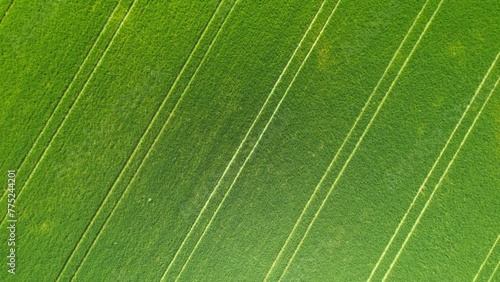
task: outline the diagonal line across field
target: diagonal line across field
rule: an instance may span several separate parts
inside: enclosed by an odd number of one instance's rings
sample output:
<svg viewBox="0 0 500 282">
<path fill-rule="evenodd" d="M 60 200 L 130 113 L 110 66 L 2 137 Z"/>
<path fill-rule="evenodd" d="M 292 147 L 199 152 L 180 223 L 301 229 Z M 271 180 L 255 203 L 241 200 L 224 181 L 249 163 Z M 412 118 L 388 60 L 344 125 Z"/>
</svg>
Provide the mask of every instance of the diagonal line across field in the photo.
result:
<svg viewBox="0 0 500 282">
<path fill-rule="evenodd" d="M 259 119 L 270 100 L 272 95 L 274 94 L 285 73 L 288 69 L 293 59 L 302 45 L 307 35 L 311 29 L 321 11 L 322 11 L 326 0 L 322 2 L 322 3 L 319 9 L 312 20 L 298 44 L 274 85 L 270 93 L 267 97 L 264 103 L 261 107 L 257 115 L 254 119 L 251 125 L 243 139 L 240 143 L 237 149 L 229 162 L 226 166 L 223 172 L 205 203 L 194 222 L 191 226 L 188 232 L 184 237 L 180 245 L 166 269 L 160 280 L 164 280 L 174 263 L 194 229 L 195 226 L 197 225 L 205 211 L 209 203 L 214 196 L 218 190 L 222 182 L 236 158 L 239 154 L 250 135 L 256 125 L 258 119 Z"/>
<path fill-rule="evenodd" d="M 494 278 L 496 273 L 500 267 L 500 260 L 499 260 L 496 265 L 488 280 L 486 281 L 488 282 L 493 281 L 493 277 Z"/>
<path fill-rule="evenodd" d="M 329 174 L 346 144 L 350 139 L 362 116 L 364 115 L 374 96 L 377 92 L 382 82 L 385 78 L 388 72 L 405 43 L 425 9 L 429 1 L 426 1 L 419 12 L 390 61 L 369 97 L 365 103 L 361 111 L 357 117 L 353 125 L 344 139 L 325 172 L 316 186 L 312 194 L 309 198 L 305 206 L 296 222 L 272 264 L 264 280 L 269 280 L 271 274 L 276 266 L 277 263 L 281 258 L 292 237 L 295 233 L 297 228 L 302 221 L 309 206 L 325 180 L 327 175 Z"/>
<path fill-rule="evenodd" d="M 493 63 L 489 68 L 486 73 L 471 100 L 452 132 L 431 168 L 419 189 L 411 202 L 409 207 L 404 215 L 400 221 L 396 229 L 374 267 L 371 272 L 370 276 L 367 281 L 370 281 L 377 270 L 380 264 L 384 258 L 393 242 L 414 206 L 418 198 L 426 186 L 428 181 L 430 178 L 448 147 L 451 141 L 454 137 L 458 129 L 462 123 L 473 102 L 474 102 L 476 98 L 493 68 L 498 58 L 498 54 Z"/>
<path fill-rule="evenodd" d="M 479 268 L 472 281 L 474 282 L 477 281 L 478 278 L 482 270 L 486 264 L 494 250 L 497 244 L 500 239 L 500 235 L 498 235 L 495 241 L 490 249 L 487 254 L 485 258 Z"/>
<path fill-rule="evenodd" d="M 221 207 L 224 203 L 231 191 L 248 161 L 251 157 L 255 151 L 261 140 L 263 136 L 267 130 L 273 119 L 290 90 L 303 67 L 310 56 L 317 43 L 321 37 L 336 11 L 341 1 L 339 0 L 335 5 L 330 14 L 310 48 L 308 52 L 301 63 L 298 69 L 284 93 L 278 104 L 275 108 L 270 118 L 267 122 L 264 128 L 260 134 L 256 142 L 252 148 L 249 154 L 245 159 L 243 163 L 225 194 L 213 214 L 203 231 L 182 267 L 175 280 L 176 281 L 178 280 L 191 259 L 197 248 L 203 239 L 218 213 Z M 321 9 L 321 7 L 317 14 L 318 15 Z M 311 23 L 312 26 L 315 19 Z M 305 33 L 303 39 L 306 35 Z M 292 57 L 290 60 L 294 58 Z"/>
<path fill-rule="evenodd" d="M 184 1 L 116 0 L 83 4 L 54 5 L 43 1 L 1 0 L 0 22 L 5 70 L 0 76 L 6 87 L 0 103 L 0 155 L 4 155 L 3 170 L 7 172 L 7 186 L 0 193 L 0 223 L 5 228 L 8 271 L 0 272 L 0 281 L 8 280 L 15 270 L 19 280 L 85 281 L 114 279 L 120 281 L 323 281 L 457 280 L 492 281 L 500 280 L 500 239 L 498 215 L 500 143 L 500 33 L 495 1 L 483 1 L 472 9 L 467 3 L 438 0 L 399 1 L 285 0 L 270 1 L 214 0 L 192 3 Z"/>
<path fill-rule="evenodd" d="M 410 231 L 407 235 L 404 241 L 390 265 L 389 269 L 387 271 L 384 276 L 383 281 L 387 279 L 398 260 L 408 241 L 418 225 L 421 219 L 432 200 L 437 190 L 438 190 L 442 183 L 449 170 L 453 164 L 460 151 L 467 139 L 486 106 L 491 97 L 495 90 L 500 80 L 500 76 L 496 81 L 492 89 L 483 103 L 479 111 L 476 115 L 472 123 L 465 134 L 452 158 L 448 164 L 444 172 L 440 178 L 438 182 L 431 193 L 423 208 L 419 214 Z M 495 63 L 498 58 L 498 54 Z"/>
<path fill-rule="evenodd" d="M 2 24 L 5 17 L 6 17 L 10 10 L 12 6 L 15 1 L 16 0 L 11 0 L 7 6 L 7 7 L 4 12 L 1 18 L 0 19 L 0 25 Z"/>
<path fill-rule="evenodd" d="M 385 102 L 396 83 L 398 79 L 408 63 L 428 29 L 432 22 L 435 16 L 439 10 L 444 0 L 441 0 L 431 17 L 426 24 L 423 31 L 418 38 L 415 44 L 407 57 L 380 103 L 365 129 L 361 135 L 354 148 L 342 167 L 339 173 L 335 179 L 327 194 L 322 201 L 318 209 L 315 213 L 300 241 L 286 265 L 286 266 L 279 280 L 283 278 L 292 262 L 302 245 L 310 231 L 314 223 L 318 216 L 321 212 L 327 201 L 354 155 L 359 147 L 365 136 L 370 128 Z"/>
<path fill-rule="evenodd" d="M 110 200 L 110 196 L 123 176 L 125 171 L 130 167 L 132 161 L 137 155 L 139 147 L 144 143 L 145 137 L 151 133 L 153 124 L 155 124 L 159 117 L 160 111 L 161 113 L 174 90 L 176 88 L 180 79 L 183 75 L 192 59 L 194 54 L 207 34 L 208 28 L 212 23 L 221 8 L 223 0 L 218 5 L 194 46 L 189 55 L 162 102 L 156 111 L 154 115 L 128 159 L 112 185 L 106 196 L 103 200 L 80 238 L 65 263 L 58 277 L 58 281 L 64 272 L 68 264 L 73 258 L 75 254 L 80 248 L 83 238 L 87 237 L 91 227 L 95 224 L 96 218 L 102 213 L 102 209 Z M 97 236 L 101 233 L 99 232 Z"/>
<path fill-rule="evenodd" d="M 121 194 L 117 202 L 113 204 L 111 212 L 105 217 L 103 225 L 99 229 L 90 246 L 85 252 L 84 256 L 76 271 L 71 279 L 75 278 L 91 251 L 95 245 L 110 219 L 121 202 L 129 188 L 136 178 L 135 178 L 141 170 L 145 162 L 149 157 L 152 150 L 160 138 L 162 132 L 164 132 L 171 119 L 186 93 L 201 67 L 205 61 L 213 46 L 222 31 L 225 24 L 232 13 L 238 1 L 232 3 L 231 9 L 225 16 L 223 21 L 209 45 L 201 60 L 197 66 L 187 85 L 182 92 L 173 109 L 166 120 L 142 159 L 138 167 L 135 171 L 132 177 Z M 115 180 L 110 190 L 94 215 L 91 221 L 87 226 L 83 234 L 75 247 L 68 260 L 71 259 L 80 247 L 83 239 L 88 235 L 91 227 L 95 225 L 97 217 L 102 213 L 102 209 L 109 201 L 111 193 L 113 192 L 119 181 L 135 156 L 146 135 L 150 132 L 152 126 L 156 121 L 168 98 L 176 87 L 179 80 L 184 73 L 192 58 L 208 31 L 220 9 L 225 1 L 221 1 L 218 5 L 197 41 L 189 56 L 164 99 L 137 145 L 133 151 L 119 175 Z"/>
<path fill-rule="evenodd" d="M 257 120 L 261 114 L 270 97 L 269 95 L 260 111 L 257 116 L 254 120 L 250 128 L 242 141 L 228 164 L 225 169 L 222 175 L 219 179 L 215 187 L 212 191 L 207 200 L 204 204 L 197 217 L 184 237 L 181 243 L 169 264 L 168 264 L 166 269 L 163 273 L 160 281 L 164 279 L 170 270 L 184 246 L 191 233 L 193 232 L 194 228 L 198 223 L 202 215 L 206 209 L 209 203 L 215 194 L 222 180 L 228 171 L 235 159 L 249 135 L 255 125 Z M 283 73 L 282 73 L 278 80 L 281 80 Z M 290 62 L 290 60 L 287 64 L 287 68 Z"/>
<path fill-rule="evenodd" d="M 64 91 L 63 94 L 56 105 L 51 112 L 49 119 L 45 123 L 42 129 L 36 138 L 28 152 L 23 158 L 19 166 L 18 171 L 23 171 L 26 160 L 30 157 L 46 131 L 52 123 L 59 122 L 55 133 L 49 137 L 49 142 L 43 150 L 41 155 L 37 160 L 35 166 L 28 174 L 25 183 L 19 188 L 18 197 L 19 197 L 24 189 L 27 185 L 38 166 L 38 165 L 43 159 L 45 155 L 59 131 L 62 127 L 67 117 L 70 113 L 73 107 L 93 75 L 95 71 L 100 64 L 107 51 L 119 30 L 120 29 L 126 15 L 122 19 L 119 26 L 115 31 L 110 41 L 106 46 L 100 59 L 94 67 L 90 75 L 85 82 L 83 87 L 71 103 L 68 111 L 64 116 L 62 121 L 55 120 L 56 112 L 61 109 L 62 105 L 68 98 L 69 93 L 73 88 L 77 80 L 81 75 L 82 71 L 91 57 L 103 34 L 108 30 L 111 21 L 116 15 L 122 1 L 119 1 L 114 8 L 103 27 L 97 36 L 82 62 L 79 66 L 77 71 Z M 5 190 L 0 200 L 3 201 L 7 191 Z M 6 214 L 4 214 L 1 222 L 5 221 Z"/>
</svg>

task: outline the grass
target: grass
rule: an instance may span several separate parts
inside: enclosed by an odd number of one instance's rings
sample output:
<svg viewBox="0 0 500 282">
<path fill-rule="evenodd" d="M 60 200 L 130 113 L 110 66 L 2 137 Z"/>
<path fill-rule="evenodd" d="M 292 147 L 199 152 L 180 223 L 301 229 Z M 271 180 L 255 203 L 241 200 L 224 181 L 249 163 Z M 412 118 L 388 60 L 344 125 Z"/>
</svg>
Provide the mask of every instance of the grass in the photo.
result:
<svg viewBox="0 0 500 282">
<path fill-rule="evenodd" d="M 500 74 L 497 3 L 490 0 L 473 5 L 455 0 L 389 1 L 274 1 L 270 3 L 241 0 L 207 1 L 200 2 L 131 0 L 66 3 L 14 0 L 0 2 L 1 62 L 5 67 L 0 79 L 4 90 L 0 103 L 2 170 L 17 169 L 18 258 L 16 275 L 0 270 L 1 281 L 333 281 L 485 281 L 498 279 L 499 248 L 493 244 L 498 237 L 500 140 L 500 101 L 495 84 Z M 2 231 L 0 239 L 5 242 L 9 233 Z"/>
</svg>

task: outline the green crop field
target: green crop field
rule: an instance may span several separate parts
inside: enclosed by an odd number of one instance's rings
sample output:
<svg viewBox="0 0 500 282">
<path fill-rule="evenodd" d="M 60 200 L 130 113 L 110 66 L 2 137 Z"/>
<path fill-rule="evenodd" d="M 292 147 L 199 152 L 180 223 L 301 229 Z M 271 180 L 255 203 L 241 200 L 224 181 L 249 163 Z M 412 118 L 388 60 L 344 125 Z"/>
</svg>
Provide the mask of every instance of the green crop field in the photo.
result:
<svg viewBox="0 0 500 282">
<path fill-rule="evenodd" d="M 500 2 L 496 0 L 473 1 L 461 0 L 287 0 L 259 1 L 244 0 L 166 1 L 124 0 L 66 1 L 0 0 L 0 180 L 2 187 L 0 194 L 0 281 L 474 281 L 500 281 L 500 53 Z"/>
</svg>

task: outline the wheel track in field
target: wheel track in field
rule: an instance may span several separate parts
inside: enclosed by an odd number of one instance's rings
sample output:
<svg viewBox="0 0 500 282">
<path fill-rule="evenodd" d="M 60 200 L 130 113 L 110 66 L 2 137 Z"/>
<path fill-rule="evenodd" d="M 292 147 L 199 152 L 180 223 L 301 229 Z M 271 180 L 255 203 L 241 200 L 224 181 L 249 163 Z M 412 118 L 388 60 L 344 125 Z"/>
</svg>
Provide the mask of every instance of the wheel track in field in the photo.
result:
<svg viewBox="0 0 500 282">
<path fill-rule="evenodd" d="M 500 267 L 500 260 L 499 260 L 496 265 L 494 269 L 487 282 L 489 282 L 493 281 L 493 277 L 494 278 L 496 273 Z"/>
<path fill-rule="evenodd" d="M 285 73 L 303 42 L 306 36 L 323 7 L 326 0 L 324 0 L 317 13 L 306 30 L 298 45 L 287 62 L 284 68 L 278 78 L 276 82 L 273 86 L 270 93 L 267 97 L 246 133 L 232 157 L 226 166 L 222 174 L 219 178 L 214 188 L 205 202 L 202 208 L 198 214 L 195 220 L 184 237 L 172 260 L 171 261 L 164 272 L 160 280 L 160 281 L 164 280 L 174 262 L 190 236 L 196 226 L 200 220 L 208 205 L 217 192 L 219 187 L 221 186 L 223 180 L 242 149 L 249 138 L 250 135 L 256 125 L 258 120 L 262 115 L 266 106 L 268 105 L 271 98 L 275 92 Z"/>
<path fill-rule="evenodd" d="M 350 140 L 353 133 L 361 119 L 364 115 L 369 105 L 370 105 L 382 82 L 385 78 L 400 52 L 405 43 L 424 11 L 429 1 L 427 0 L 424 4 L 414 20 L 408 31 L 405 35 L 402 41 L 396 50 L 378 82 L 369 96 L 357 117 L 353 125 L 350 129 L 323 175 L 313 191 L 300 215 L 276 257 L 267 273 L 263 281 L 268 281 L 279 260 L 281 259 L 287 246 L 291 240 L 308 209 L 323 183 L 329 174 L 348 141 Z"/>
<path fill-rule="evenodd" d="M 396 264 L 400 256 L 404 250 L 406 245 L 413 234 L 421 219 L 431 202 L 435 194 L 438 190 L 451 167 L 459 154 L 461 149 L 465 143 L 467 139 L 490 99 L 496 88 L 500 80 L 500 76 L 496 81 L 494 86 L 483 103 L 480 110 L 476 115 L 472 123 L 468 129 L 465 135 L 461 141 L 458 148 L 455 152 L 452 158 L 446 167 L 445 171 L 441 176 L 437 184 L 436 184 L 424 206 L 419 214 L 410 231 L 406 236 L 404 241 L 390 265 L 389 268 L 385 274 L 382 281 L 386 281 L 392 270 Z M 472 104 L 477 95 L 475 95 L 467 108 Z M 500 54 L 499 52 L 494 64 L 498 58 Z M 482 87 L 483 84 L 479 85 Z"/>
<path fill-rule="evenodd" d="M 483 269 L 490 257 L 494 250 L 500 239 L 500 235 L 498 235 L 495 241 L 492 246 L 489 250 L 485 258 L 479 268 L 477 272 L 473 278 L 472 282 L 476 282 L 479 277 L 479 276 Z M 496 270 L 494 270 L 492 276 L 493 277 Z M 491 278 L 490 279 L 491 281 Z"/>
<path fill-rule="evenodd" d="M 372 270 L 370 275 L 367 281 L 371 281 L 381 263 L 385 257 L 388 251 L 403 225 L 406 221 L 410 213 L 413 209 L 419 197 L 422 193 L 427 184 L 427 183 L 435 170 L 448 147 L 455 136 L 456 133 L 462 123 L 472 104 L 477 97 L 485 82 L 493 68 L 498 58 L 498 54 L 493 63 L 487 71 L 486 75 L 482 79 L 481 83 L 477 88 L 471 100 L 464 111 L 458 122 L 454 128 L 450 136 L 446 141 L 444 146 L 439 154 L 418 190 L 406 212 L 398 224 L 395 231 L 388 242 L 383 251 L 377 262 Z"/>
<path fill-rule="evenodd" d="M 356 152 L 377 116 L 395 85 L 421 41 L 442 4 L 443 0 L 438 5 L 431 17 L 426 24 L 423 30 L 402 65 L 381 101 L 377 107 L 373 115 L 355 145 L 352 151 L 347 158 L 341 169 L 320 205 L 314 214 L 313 218 L 309 223 L 297 246 L 295 248 L 291 256 L 287 262 L 284 269 L 277 281 L 281 281 L 287 272 L 290 266 L 305 240 L 318 216 L 321 212 L 330 196 Z"/>
<path fill-rule="evenodd" d="M 15 0 L 11 0 L 7 6 L 7 7 L 3 13 L 1 18 L 0 19 L 0 25 L 2 24 L 4 19 L 7 15 L 11 8 L 14 3 Z"/>
<path fill-rule="evenodd" d="M 51 112 L 49 118 L 36 138 L 29 151 L 23 158 L 17 171 L 23 171 L 26 160 L 30 157 L 47 129 L 53 121 L 56 113 L 63 103 L 67 100 L 66 98 L 68 94 L 73 88 L 75 81 L 79 78 L 81 73 L 99 42 L 102 35 L 106 32 L 110 22 L 114 17 L 116 12 L 120 6 L 121 0 L 117 2 L 117 3 L 112 12 L 106 21 L 105 24 L 97 36 L 82 62 L 79 66 L 77 71 L 66 88 L 64 90 L 63 94 L 56 105 Z M 78 99 L 97 68 L 108 49 L 121 26 L 121 24 L 115 31 L 110 41 L 106 46 L 100 59 L 93 68 L 92 71 L 74 100 L 70 103 L 68 111 L 60 122 L 54 134 L 49 138 L 49 142 L 35 162 L 35 166 L 28 174 L 26 180 L 20 188 L 19 187 L 18 197 L 21 195 L 39 164 L 43 159 L 45 155 L 66 119 Z M 6 212 L 1 219 L 0 224 L 3 224 L 6 217 Z M 0 199 L 2 203 L 7 191 L 5 190 Z"/>
<path fill-rule="evenodd" d="M 341 1 L 342 0 L 337 1 L 328 18 L 322 27 L 320 31 L 306 55 L 302 61 L 299 67 L 271 115 L 250 152 L 239 169 L 235 177 L 217 207 L 196 243 L 176 277 L 175 281 L 178 281 L 183 272 L 190 261 L 214 220 L 238 179 L 246 164 L 252 156 L 276 114 L 299 74 L 327 26 Z M 302 38 L 292 56 L 287 64 L 288 67 L 297 51 L 300 47 L 304 39 L 315 22 L 323 7 L 326 1 L 323 1 L 321 6 Z M 272 95 L 280 81 L 279 78 L 269 95 Z M 282 73 L 282 75 L 286 72 L 286 66 Z M 164 280 L 166 271 L 164 275 L 160 281 Z M 266 105 L 264 103 L 262 110 Z"/>
<path fill-rule="evenodd" d="M 104 223 L 99 227 L 96 235 L 88 248 L 84 253 L 81 261 L 76 270 L 72 275 L 71 280 L 76 278 L 82 265 L 84 264 L 106 226 L 114 214 L 131 185 L 142 168 L 159 139 L 167 126 L 190 86 L 211 50 L 220 34 L 226 22 L 233 10 L 239 0 L 233 3 L 230 11 L 227 14 L 212 40 L 193 74 L 190 78 L 187 85 L 182 92 L 173 109 L 169 114 L 161 129 L 160 129 L 155 138 L 140 162 L 139 166 L 135 170 L 132 177 L 126 185 L 124 189 L 121 193 L 116 203 L 112 204 L 110 213 L 104 216 Z M 215 10 L 196 43 L 163 101 L 150 122 L 147 127 L 126 163 L 113 183 L 111 188 L 94 215 L 91 221 L 86 228 L 65 264 L 66 266 L 79 249 L 82 241 L 88 234 L 91 227 L 94 226 L 98 216 L 102 213 L 103 207 L 110 202 L 110 198 L 114 189 L 125 172 L 132 162 L 139 148 L 150 131 L 167 101 L 170 95 L 176 87 L 182 75 L 189 65 L 191 60 L 205 36 L 223 4 L 225 0 L 219 2 Z M 57 279 L 60 281 L 61 275 L 64 271 L 64 268 Z"/>
<path fill-rule="evenodd" d="M 184 237 L 180 245 L 166 269 L 161 277 L 160 281 L 164 280 L 174 262 L 187 241 L 190 235 L 201 218 L 212 198 L 213 198 L 233 163 L 247 141 L 257 122 L 259 118 L 263 113 L 265 108 L 268 104 L 272 96 L 275 92 L 285 73 L 299 49 L 301 45 L 323 7 L 326 0 L 324 0 L 317 13 L 306 30 L 298 45 L 287 62 L 285 66 L 271 90 L 270 94 L 267 97 L 253 121 L 247 132 L 229 162 L 226 166 L 223 172 L 211 193 L 205 202 L 197 217 L 193 223 Z"/>
</svg>

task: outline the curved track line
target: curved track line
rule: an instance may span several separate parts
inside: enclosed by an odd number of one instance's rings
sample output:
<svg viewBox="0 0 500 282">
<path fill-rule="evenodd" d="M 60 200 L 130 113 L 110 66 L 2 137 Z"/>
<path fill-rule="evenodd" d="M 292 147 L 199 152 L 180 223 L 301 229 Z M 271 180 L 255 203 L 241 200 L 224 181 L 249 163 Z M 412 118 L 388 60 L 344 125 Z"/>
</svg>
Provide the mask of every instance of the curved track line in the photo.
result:
<svg viewBox="0 0 500 282">
<path fill-rule="evenodd" d="M 178 281 L 182 273 L 189 262 L 200 243 L 206 234 L 212 223 L 233 187 L 240 175 L 244 168 L 246 164 L 253 154 L 256 148 L 259 144 L 263 136 L 267 130 L 279 108 L 286 97 L 294 82 L 313 50 L 323 33 L 335 12 L 341 0 L 339 0 L 330 14 L 328 18 L 307 54 L 296 73 L 292 79 L 283 96 L 279 102 L 258 138 L 251 151 L 240 168 L 236 176 L 232 182 L 229 188 L 224 195 L 222 200 L 217 207 L 215 211 L 194 247 L 180 271 L 178 275 L 174 281 Z"/>
<path fill-rule="evenodd" d="M 368 281 L 370 281 L 378 268 L 381 262 L 384 258 L 393 242 L 414 206 L 419 196 L 420 196 L 432 174 L 437 166 L 449 145 L 460 125 L 461 125 L 466 114 L 469 110 L 472 103 L 473 103 L 484 84 L 498 58 L 498 54 L 497 56 L 493 64 L 492 64 L 483 78 L 479 86 L 478 86 L 472 99 L 469 103 L 445 144 L 424 180 L 413 199 L 409 207 L 403 217 L 400 221 L 395 231 L 391 237 L 389 241 L 372 271 Z"/>
<path fill-rule="evenodd" d="M 411 229 L 397 253 L 385 275 L 382 281 L 385 281 L 388 277 L 400 256 L 411 236 L 415 230 L 423 215 L 428 207 L 434 196 L 436 192 L 441 185 L 450 168 L 454 162 L 464 144 L 473 128 L 492 95 L 496 88 L 500 80 L 500 76 L 496 82 L 493 88 L 490 92 L 487 98 L 467 131 L 458 148 L 451 160 L 447 166 L 443 174 L 434 188 L 430 196 L 416 220 Z"/>
<path fill-rule="evenodd" d="M 382 75 L 369 97 L 348 133 L 333 158 L 322 177 L 321 178 L 303 209 L 300 215 L 279 252 L 277 256 L 273 262 L 265 277 L 264 281 L 268 281 L 271 274 L 277 263 L 281 258 L 285 250 L 291 239 L 295 233 L 297 228 L 305 215 L 307 209 L 311 204 L 313 200 L 323 183 L 327 176 L 330 172 L 336 162 L 338 157 L 344 148 L 358 124 L 361 118 L 364 114 L 374 96 L 395 60 L 400 51 L 424 10 L 427 5 L 429 0 L 427 0 L 416 17 L 408 31 L 401 42 Z"/>
</svg>

